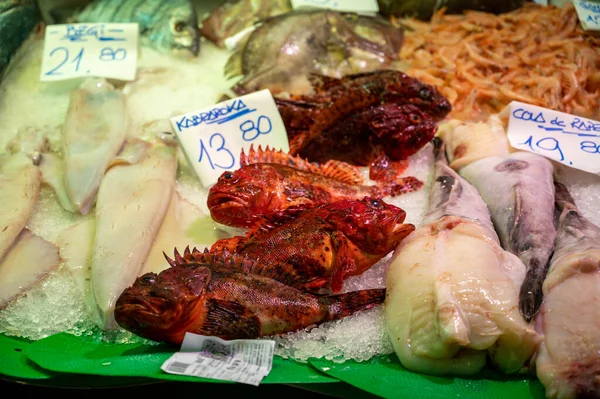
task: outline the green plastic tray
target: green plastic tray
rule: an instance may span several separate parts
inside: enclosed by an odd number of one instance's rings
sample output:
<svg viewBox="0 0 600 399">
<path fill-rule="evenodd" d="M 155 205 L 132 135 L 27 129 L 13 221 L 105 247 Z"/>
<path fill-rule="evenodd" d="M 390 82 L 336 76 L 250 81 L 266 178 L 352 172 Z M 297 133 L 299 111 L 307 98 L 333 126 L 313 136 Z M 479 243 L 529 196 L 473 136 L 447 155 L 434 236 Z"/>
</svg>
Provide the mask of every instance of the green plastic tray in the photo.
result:
<svg viewBox="0 0 600 399">
<path fill-rule="evenodd" d="M 228 383 L 221 381 L 164 373 L 159 367 L 178 349 L 167 345 L 131 344 L 110 344 L 94 338 L 61 333 L 37 341 L 33 341 L 0 335 L 0 374 L 12 380 L 33 382 L 38 385 L 73 387 L 81 386 L 92 387 L 128 386 L 156 381 L 173 381 L 213 383 Z M 365 362 L 348 361 L 340 363 L 319 359 L 312 359 L 307 363 L 301 363 L 275 356 L 271 373 L 263 380 L 262 384 L 287 384 L 299 386 L 310 386 L 312 390 L 323 393 L 334 392 L 338 395 L 346 391 L 352 398 L 377 396 L 388 398 L 482 398 L 541 399 L 545 398 L 543 386 L 536 378 L 527 376 L 507 377 L 489 369 L 471 378 L 433 377 L 405 370 L 394 355 L 377 357 Z"/>
</svg>

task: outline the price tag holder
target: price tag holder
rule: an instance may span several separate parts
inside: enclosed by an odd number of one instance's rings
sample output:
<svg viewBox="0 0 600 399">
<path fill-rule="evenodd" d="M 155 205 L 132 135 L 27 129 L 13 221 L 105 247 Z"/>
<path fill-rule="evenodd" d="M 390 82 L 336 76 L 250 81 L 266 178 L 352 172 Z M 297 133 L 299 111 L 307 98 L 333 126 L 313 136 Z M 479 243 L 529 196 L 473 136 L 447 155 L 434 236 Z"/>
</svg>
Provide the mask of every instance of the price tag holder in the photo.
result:
<svg viewBox="0 0 600 399">
<path fill-rule="evenodd" d="M 508 118 L 508 138 L 512 147 L 542 155 L 566 165 L 592 173 L 600 174 L 600 122 L 520 102 L 513 101 L 500 113 L 501 117 Z"/>
<path fill-rule="evenodd" d="M 240 168 L 240 154 L 243 149 L 247 154 L 252 144 L 255 149 L 260 145 L 263 149 L 267 146 L 276 150 L 289 151 L 289 144 L 285 127 L 269 89 L 263 90 L 222 102 L 208 108 L 171 118 L 170 121 L 175 134 L 188 160 L 194 168 L 203 186 L 207 188 L 213 185 L 225 171 L 232 171 Z"/>
<path fill-rule="evenodd" d="M 271 373 L 275 342 L 271 340 L 236 340 L 226 341 L 216 337 L 210 337 L 190 333 L 186 333 L 180 352 L 173 354 L 160 368 L 167 373 L 200 377 L 237 382 L 258 386 L 264 377 Z"/>
<path fill-rule="evenodd" d="M 577 12 L 582 26 L 584 30 L 600 30 L 600 3 L 596 2 L 581 0 L 573 0 L 573 3 Z"/>
<path fill-rule="evenodd" d="M 365 14 L 375 14 L 379 12 L 379 8 L 377 0 L 362 0 L 358 1 L 354 0 L 291 0 L 292 9 L 313 8 L 329 9 L 344 12 L 353 12 Z"/>
<path fill-rule="evenodd" d="M 45 81 L 55 81 L 81 77 L 101 77 L 129 81 L 134 80 L 136 75 L 139 30 L 137 23 L 81 23 L 75 24 L 48 25 L 45 30 L 45 39 L 40 80 Z"/>
</svg>

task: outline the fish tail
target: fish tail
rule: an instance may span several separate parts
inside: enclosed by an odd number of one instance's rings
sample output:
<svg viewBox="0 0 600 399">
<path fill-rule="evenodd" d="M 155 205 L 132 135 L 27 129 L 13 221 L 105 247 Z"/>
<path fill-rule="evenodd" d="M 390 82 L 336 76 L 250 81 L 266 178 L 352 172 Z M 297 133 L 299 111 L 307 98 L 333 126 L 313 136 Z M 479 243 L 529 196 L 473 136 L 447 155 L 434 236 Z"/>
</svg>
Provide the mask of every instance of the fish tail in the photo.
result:
<svg viewBox="0 0 600 399">
<path fill-rule="evenodd" d="M 359 311 L 370 309 L 383 303 L 385 299 L 386 289 L 371 289 L 367 290 L 362 290 L 319 298 L 320 303 L 328 308 L 328 320 L 334 320 L 343 318 L 351 315 Z"/>
<path fill-rule="evenodd" d="M 526 275 L 519 292 L 519 302 L 520 312 L 528 323 L 539 311 L 543 297 L 542 285 L 547 272 L 548 265 L 542 266 L 538 259 L 532 259 L 528 267 Z"/>
</svg>

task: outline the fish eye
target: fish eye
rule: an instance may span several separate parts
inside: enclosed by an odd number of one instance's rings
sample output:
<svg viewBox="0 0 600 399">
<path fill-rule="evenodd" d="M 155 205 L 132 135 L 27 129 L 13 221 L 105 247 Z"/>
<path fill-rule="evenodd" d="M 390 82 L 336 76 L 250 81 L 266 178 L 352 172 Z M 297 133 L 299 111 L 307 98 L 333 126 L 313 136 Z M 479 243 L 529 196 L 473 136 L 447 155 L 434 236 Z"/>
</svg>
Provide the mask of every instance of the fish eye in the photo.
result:
<svg viewBox="0 0 600 399">
<path fill-rule="evenodd" d="M 186 23 L 182 21 L 178 21 L 180 22 L 176 22 L 174 26 L 174 30 L 177 32 L 181 32 L 185 29 Z"/>
<path fill-rule="evenodd" d="M 380 205 L 382 205 L 380 200 L 376 199 L 372 199 L 371 198 L 370 203 L 373 207 L 378 208 L 382 206 Z"/>
<path fill-rule="evenodd" d="M 152 274 L 148 274 L 148 275 L 143 276 L 140 278 L 140 282 L 145 285 L 154 285 L 156 282 L 156 276 Z"/>
<path fill-rule="evenodd" d="M 229 172 L 225 172 L 223 175 L 223 178 L 229 180 L 233 178 L 233 173 Z"/>
<path fill-rule="evenodd" d="M 422 88 L 419 92 L 419 97 L 424 100 L 430 100 L 432 97 L 432 91 L 426 88 Z"/>
<path fill-rule="evenodd" d="M 417 114 L 415 113 L 411 113 L 409 116 L 410 121 L 414 123 L 420 123 L 421 121 L 421 117 Z"/>
</svg>

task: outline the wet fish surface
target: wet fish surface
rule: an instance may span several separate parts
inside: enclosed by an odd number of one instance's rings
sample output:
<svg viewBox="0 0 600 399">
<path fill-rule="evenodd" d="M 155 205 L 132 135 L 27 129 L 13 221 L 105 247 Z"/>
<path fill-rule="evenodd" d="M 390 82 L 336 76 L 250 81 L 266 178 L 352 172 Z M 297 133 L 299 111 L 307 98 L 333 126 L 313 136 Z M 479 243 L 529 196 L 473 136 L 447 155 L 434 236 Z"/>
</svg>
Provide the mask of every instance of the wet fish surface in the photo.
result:
<svg viewBox="0 0 600 399">
<path fill-rule="evenodd" d="M 554 223 L 554 190 L 553 167 L 550 161 L 542 156 L 527 152 L 516 152 L 504 157 L 487 157 L 469 164 L 460 170 L 460 174 L 475 186 L 489 208 L 496 231 L 504 248 L 518 256 L 527 265 L 527 275 L 519 293 L 519 306 L 524 317 L 529 322 L 538 311 L 543 298 L 542 285 L 548 269 L 548 262 L 553 251 L 556 234 Z"/>
<path fill-rule="evenodd" d="M 275 93 L 284 92 L 295 93 L 299 87 L 304 85 L 309 74 L 314 73 L 340 78 L 348 74 L 383 69 L 391 65 L 398 58 L 403 39 L 403 29 L 395 27 L 383 18 L 331 11 L 301 11 L 297 10 L 263 20 L 238 46 L 227 63 L 225 72 L 228 77 L 244 76 L 236 87 L 247 92 L 268 88 Z"/>
<path fill-rule="evenodd" d="M 546 397 L 551 398 L 592 398 L 600 396 L 600 364 L 598 360 L 600 343 L 600 228 L 592 223 L 580 212 L 563 183 L 556 182 L 556 206 L 559 213 L 555 250 L 550 262 L 548 275 L 543 284 L 544 297 L 538 317 L 540 329 L 545 338 L 541 344 L 535 364 L 537 376 L 546 388 Z"/>
<path fill-rule="evenodd" d="M 207 253 L 193 263 L 171 267 L 157 274 L 149 273 L 138 277 L 133 285 L 123 291 L 116 302 L 115 317 L 118 324 L 125 329 L 148 339 L 180 345 L 186 332 L 219 337 L 223 339 L 251 339 L 308 328 L 329 321 L 349 316 L 359 311 L 369 309 L 381 304 L 385 296 L 385 289 L 362 290 L 331 296 L 317 296 L 306 293 L 267 277 L 237 272 L 242 267 L 240 263 L 256 261 L 236 255 Z"/>
<path fill-rule="evenodd" d="M 198 55 L 200 47 L 200 36 L 197 17 L 192 2 L 188 0 L 174 0 L 170 1 L 150 0 L 132 1 L 110 0 L 95 0 L 81 9 L 72 16 L 73 21 L 81 23 L 92 22 L 138 23 L 140 28 L 140 36 L 153 47 L 164 52 L 175 50 L 185 50 L 190 52 L 194 55 Z"/>
<path fill-rule="evenodd" d="M 541 339 L 533 327 L 522 318 L 517 305 L 519 288 L 525 276 L 525 266 L 519 258 L 502 248 L 485 203 L 475 188 L 448 166 L 440 140 L 435 138 L 435 168 L 427 212 L 421 227 L 404 239 L 394 252 L 386 277 L 387 294 L 384 308 L 386 327 L 395 352 L 403 366 L 414 371 L 436 375 L 471 375 L 481 370 L 489 358 L 495 367 L 507 374 L 520 372 L 528 363 Z"/>
</svg>

